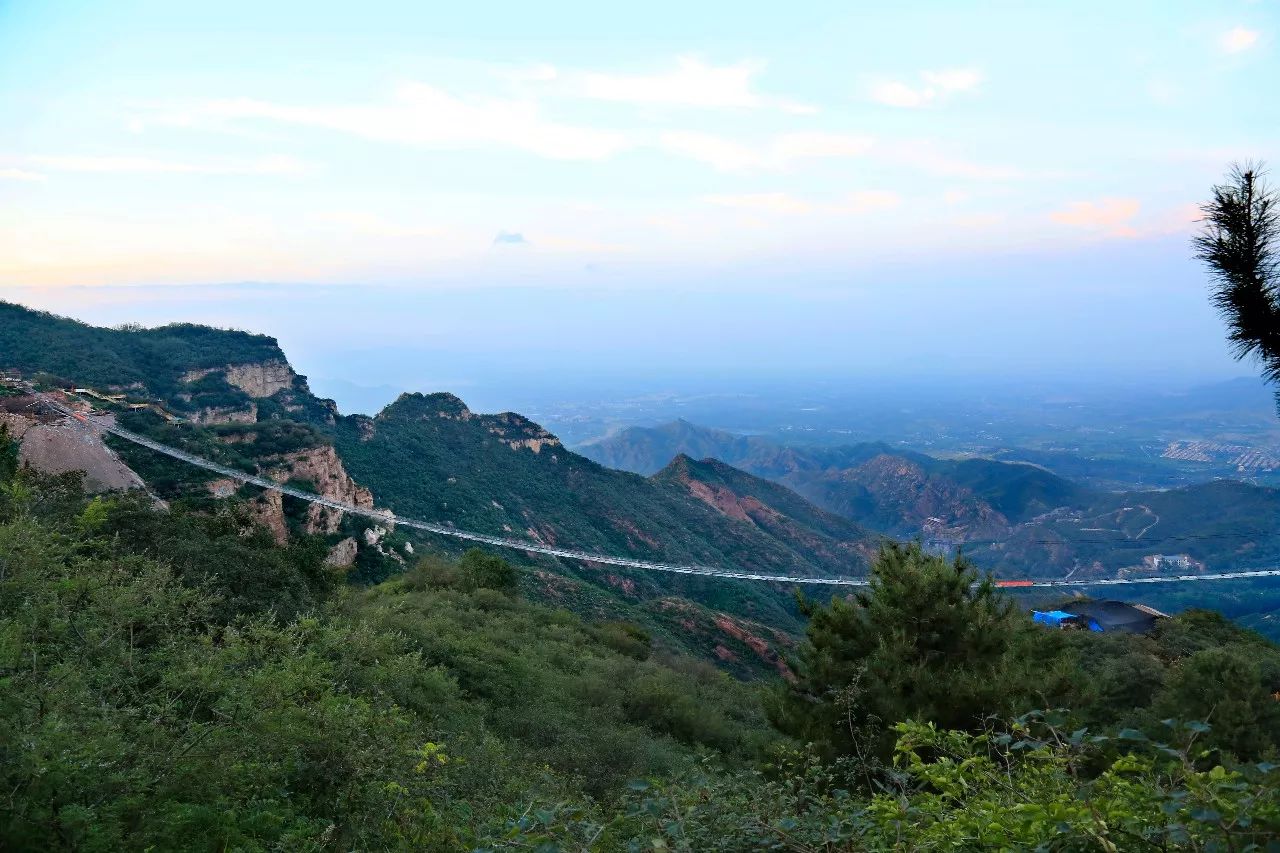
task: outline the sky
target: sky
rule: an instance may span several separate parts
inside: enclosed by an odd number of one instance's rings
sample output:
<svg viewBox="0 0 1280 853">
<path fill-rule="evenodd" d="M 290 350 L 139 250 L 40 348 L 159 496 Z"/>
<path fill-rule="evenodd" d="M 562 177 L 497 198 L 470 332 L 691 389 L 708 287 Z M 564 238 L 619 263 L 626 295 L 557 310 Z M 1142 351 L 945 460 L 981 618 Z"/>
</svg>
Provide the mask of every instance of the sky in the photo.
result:
<svg viewBox="0 0 1280 853">
<path fill-rule="evenodd" d="M 892 3 L 569 3 L 83 2 L 0 0 L 0 297 L 99 322 L 193 320 L 274 333 L 313 372 L 375 384 L 398 352 L 400 381 L 475 382 L 479 363 L 514 372 L 903 373 L 1177 372 L 1192 378 L 1237 375 L 1188 246 L 1198 204 L 1234 159 L 1280 160 L 1280 13 L 1277 2 Z"/>
</svg>

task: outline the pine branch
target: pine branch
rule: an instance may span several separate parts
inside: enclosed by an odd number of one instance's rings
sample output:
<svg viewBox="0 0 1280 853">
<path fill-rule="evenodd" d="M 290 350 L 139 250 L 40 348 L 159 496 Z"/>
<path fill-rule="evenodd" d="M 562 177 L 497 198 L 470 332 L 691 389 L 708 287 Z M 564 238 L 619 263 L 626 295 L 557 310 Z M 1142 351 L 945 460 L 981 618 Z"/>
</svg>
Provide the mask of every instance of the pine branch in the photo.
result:
<svg viewBox="0 0 1280 853">
<path fill-rule="evenodd" d="M 1280 198 L 1265 182 L 1261 164 L 1236 164 L 1229 172 L 1226 183 L 1213 187 L 1213 200 L 1202 206 L 1204 229 L 1193 241 L 1197 257 L 1208 266 L 1212 279 L 1211 300 L 1226 323 L 1236 359 L 1255 358 L 1261 363 L 1264 380 L 1280 384 L 1280 300 L 1277 248 L 1280 243 Z"/>
</svg>

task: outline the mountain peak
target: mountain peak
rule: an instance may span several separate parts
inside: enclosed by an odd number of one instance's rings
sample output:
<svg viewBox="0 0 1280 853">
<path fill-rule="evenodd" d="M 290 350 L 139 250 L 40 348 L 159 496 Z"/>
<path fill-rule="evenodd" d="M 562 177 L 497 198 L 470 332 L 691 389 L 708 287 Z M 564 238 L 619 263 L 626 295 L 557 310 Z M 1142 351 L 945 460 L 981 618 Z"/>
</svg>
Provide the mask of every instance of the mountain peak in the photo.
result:
<svg viewBox="0 0 1280 853">
<path fill-rule="evenodd" d="M 382 410 L 377 417 L 383 419 L 395 417 L 416 418 L 420 419 L 435 417 L 468 420 L 474 416 L 465 403 L 456 395 L 446 392 L 438 392 L 426 394 L 418 392 L 405 392 Z"/>
</svg>

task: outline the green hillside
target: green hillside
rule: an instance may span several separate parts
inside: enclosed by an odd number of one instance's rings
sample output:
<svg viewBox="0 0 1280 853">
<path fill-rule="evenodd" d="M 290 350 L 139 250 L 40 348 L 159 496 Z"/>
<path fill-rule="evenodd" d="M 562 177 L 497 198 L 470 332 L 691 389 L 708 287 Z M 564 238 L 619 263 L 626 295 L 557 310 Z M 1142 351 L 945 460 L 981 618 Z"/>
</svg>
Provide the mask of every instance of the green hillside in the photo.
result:
<svg viewBox="0 0 1280 853">
<path fill-rule="evenodd" d="M 136 384 L 156 396 L 166 397 L 178 387 L 181 376 L 189 371 L 273 360 L 285 361 L 275 338 L 190 324 L 177 324 L 148 329 L 138 328 L 105 329 L 0 301 L 0 369 L 11 368 L 30 374 L 42 372 L 95 388 L 124 388 Z"/>
<path fill-rule="evenodd" d="M 1093 496 L 1090 492 L 1055 474 L 1035 465 L 976 459 L 958 461 L 936 460 L 933 470 L 972 492 L 977 498 L 986 502 L 1012 522 L 1020 522 L 1047 511 L 1064 506 L 1076 506 Z"/>
<path fill-rule="evenodd" d="M 1226 480 L 1169 490 L 1098 495 L 1078 509 L 1069 509 L 1017 527 L 1007 539 L 993 543 L 972 543 L 967 552 L 998 573 L 1014 575 L 1033 565 L 1049 571 L 1066 571 L 1077 565 L 1094 566 L 1104 575 L 1123 568 L 1139 566 L 1147 555 L 1187 555 L 1215 571 L 1269 568 L 1280 563 L 1280 491 Z M 1202 588 L 1201 595 L 1218 594 Z"/>
<path fill-rule="evenodd" d="M 593 850 L 766 850 L 790 850 L 985 849 L 1127 849 L 1134 838 L 1159 850 L 1260 849 L 1280 832 L 1275 757 L 1280 708 L 1268 692 L 1280 674 L 1280 649 L 1208 612 L 1165 620 L 1150 638 L 1042 631 L 964 568 L 910 549 L 893 549 L 877 558 L 875 585 L 855 599 L 814 608 L 792 681 L 761 688 L 740 683 L 704 663 L 661 652 L 635 624 L 588 624 L 564 609 L 523 599 L 519 571 L 476 551 L 450 562 L 428 557 L 400 577 L 360 591 L 346 586 L 310 540 L 279 548 L 226 514 L 161 510 L 135 495 L 88 499 L 75 476 L 49 477 L 17 467 L 15 448 L 0 436 L 0 785 L 0 848 L 18 852 L 55 850 Z M 810 721 L 848 721 L 816 728 L 812 747 L 794 738 Z M 856 674 L 869 668 L 893 677 L 863 681 Z M 1019 713 L 1044 703 L 1067 711 Z"/>
<path fill-rule="evenodd" d="M 1037 465 L 981 459 L 947 460 L 870 443 L 834 448 L 787 447 L 758 436 L 739 436 L 681 421 L 653 428 L 631 428 L 582 449 L 594 459 L 641 465 L 688 447 L 789 487 L 813 504 L 879 533 L 904 538 L 923 537 L 943 547 L 960 546 L 985 568 L 1003 577 L 1106 576 L 1141 565 L 1147 556 L 1185 554 L 1214 571 L 1270 566 L 1280 563 L 1280 490 L 1223 480 L 1170 490 L 1114 493 L 1086 489 Z"/>
<path fill-rule="evenodd" d="M 230 385 L 224 370 L 183 382 L 184 373 L 255 360 L 278 363 L 284 381 L 293 376 L 273 339 L 190 325 L 147 330 L 105 330 L 8 305 L 4 308 L 16 323 L 5 334 L 42 340 L 41 350 L 10 347 L 10 362 L 25 372 L 61 372 L 66 381 L 106 390 L 137 381 L 183 422 L 174 424 L 155 411 L 116 411 L 123 426 L 245 472 L 263 473 L 288 455 L 333 445 L 355 482 L 372 490 L 378 506 L 471 529 L 616 554 L 784 574 L 856 574 L 862 572 L 875 538 L 850 524 L 840 524 L 786 490 L 771 486 L 773 504 L 797 518 L 770 518 L 767 523 L 730 517 L 679 485 L 608 470 L 564 449 L 551 435 L 518 414 L 474 415 L 452 395 L 405 395 L 376 418 L 338 418 L 332 403 L 313 397 L 300 377 L 265 399 Z M 781 650 L 800 626 L 788 589 L 610 569 L 544 560 L 545 577 L 530 592 L 569 606 L 595 620 L 636 619 L 664 646 L 710 659 L 746 678 L 778 670 Z M 110 443 L 160 497 L 195 511 L 217 511 L 223 502 L 208 492 L 214 476 L 113 438 Z M 404 568 L 380 550 L 360 544 L 350 578 L 359 584 L 378 581 Z M 362 544 L 366 525 L 349 519 L 323 539 L 329 547 L 351 536 Z M 306 508 L 286 498 L 283 524 L 293 536 L 301 535 Z M 211 407 L 254 422 L 199 424 L 191 421 Z M 243 488 L 233 498 L 262 520 L 257 489 Z M 460 553 L 454 541 L 418 537 L 417 545 L 448 554 Z M 85 353 L 100 351 L 106 356 L 96 361 Z M 401 551 L 408 540 L 397 531 Z"/>
<path fill-rule="evenodd" d="M 372 488 L 380 503 L 402 514 L 449 521 L 467 529 L 539 539 L 549 543 L 657 560 L 778 573 L 850 575 L 865 570 L 865 561 L 854 551 L 814 547 L 801 540 L 725 515 L 675 482 L 607 469 L 560 446 L 548 433 L 517 414 L 477 415 L 450 394 L 404 395 L 375 418 L 344 417 L 334 429 L 335 442 L 353 477 Z M 711 583 L 686 577 L 617 572 L 652 595 L 667 590 L 778 625 L 795 624 L 787 595 L 756 586 Z M 788 495 L 789 507 L 814 520 L 820 515 L 795 495 Z M 841 532 L 864 543 L 867 535 L 849 524 Z M 598 575 L 598 570 L 564 565 L 566 573 Z"/>
</svg>

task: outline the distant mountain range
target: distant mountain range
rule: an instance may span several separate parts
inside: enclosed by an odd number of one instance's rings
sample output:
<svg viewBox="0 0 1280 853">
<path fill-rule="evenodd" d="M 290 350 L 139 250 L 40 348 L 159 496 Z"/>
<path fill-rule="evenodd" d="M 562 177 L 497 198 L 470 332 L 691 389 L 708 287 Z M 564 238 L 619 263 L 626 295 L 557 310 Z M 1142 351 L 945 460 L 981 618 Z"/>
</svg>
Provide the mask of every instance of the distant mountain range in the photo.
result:
<svg viewBox="0 0 1280 853">
<path fill-rule="evenodd" d="M 1148 570 L 1152 557 L 1187 555 L 1187 565 L 1223 569 L 1280 563 L 1280 491 L 1226 480 L 1163 491 L 1106 492 L 1087 488 L 1034 464 L 986 459 L 940 459 L 878 443 L 861 443 L 843 447 L 790 446 L 760 436 L 744 436 L 678 421 L 655 427 L 632 427 L 577 449 L 604 465 L 645 473 L 658 470 L 679 455 L 712 458 L 789 487 L 815 505 L 883 535 L 921 539 L 939 548 L 961 547 L 982 566 L 1008 577 L 1107 576 L 1119 570 Z"/>
</svg>

